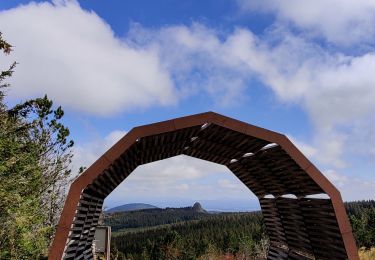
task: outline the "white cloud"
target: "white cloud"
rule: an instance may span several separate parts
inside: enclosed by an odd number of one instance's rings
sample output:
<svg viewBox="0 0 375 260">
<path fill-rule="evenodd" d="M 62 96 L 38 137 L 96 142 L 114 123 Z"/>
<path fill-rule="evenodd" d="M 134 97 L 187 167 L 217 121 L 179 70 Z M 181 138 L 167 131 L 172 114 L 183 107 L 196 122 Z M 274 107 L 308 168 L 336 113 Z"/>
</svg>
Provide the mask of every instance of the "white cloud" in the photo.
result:
<svg viewBox="0 0 375 260">
<path fill-rule="evenodd" d="M 318 154 L 318 150 L 313 146 L 294 137 L 290 135 L 287 135 L 288 139 L 307 157 L 309 158 L 313 158 Z"/>
<path fill-rule="evenodd" d="M 93 12 L 81 9 L 77 1 L 62 1 L 31 3 L 0 12 L 0 18 L 1 30 L 7 40 L 14 45 L 14 52 L 0 63 L 1 67 L 7 67 L 13 59 L 19 63 L 12 79 L 12 86 L 9 95 L 18 98 L 26 98 L 47 94 L 58 103 L 76 110 L 98 115 L 107 115 L 122 111 L 155 105 L 170 105 L 175 103 L 178 98 L 168 72 L 161 66 L 157 51 L 151 48 L 137 48 L 116 37 L 108 24 Z"/>
<path fill-rule="evenodd" d="M 110 194 L 106 200 L 106 204 L 111 205 L 120 204 L 124 199 L 124 194 L 126 194 L 126 199 L 135 201 L 144 200 L 158 200 L 189 199 L 196 200 L 226 198 L 237 198 L 242 199 L 247 196 L 254 198 L 248 190 L 225 166 L 186 156 L 181 155 L 167 159 L 146 164 L 138 167 Z M 77 173 L 80 166 L 89 166 L 103 154 L 108 149 L 122 137 L 127 133 L 124 131 L 116 130 L 111 132 L 103 138 L 96 138 L 92 141 L 83 144 L 79 144 L 74 148 L 73 169 Z M 225 187 L 225 193 L 222 192 Z"/>
<path fill-rule="evenodd" d="M 166 207 L 170 203 L 177 200 L 191 201 L 198 200 L 225 200 L 230 201 L 255 200 L 256 198 L 248 188 L 240 181 L 224 166 L 186 156 L 179 156 L 143 165 L 139 167 L 122 183 L 110 194 L 106 200 L 106 205 L 118 205 L 126 201 L 130 202 L 139 201 L 157 201 L 166 203 Z M 324 173 L 340 191 L 345 201 L 375 198 L 374 197 L 375 182 L 359 178 L 354 178 L 340 173 L 332 169 L 324 171 Z M 74 150 L 75 154 L 74 165 L 77 170 L 79 166 L 89 166 L 103 153 L 122 137 L 127 132 L 119 130 L 115 130 L 102 139 L 95 139 L 95 141 L 77 146 Z M 292 137 L 290 138 L 298 147 L 310 157 L 316 158 L 316 149 L 313 147 Z"/>
<path fill-rule="evenodd" d="M 121 40 L 115 37 L 108 24 L 93 12 L 85 11 L 75 1 L 59 1 L 54 3 L 32 3 L 12 9 L 0 12 L 0 21 L 6 38 L 15 45 L 15 53 L 2 61 L 2 66 L 8 65 L 12 59 L 19 61 L 10 95 L 23 98 L 46 93 L 58 103 L 82 111 L 104 115 L 132 108 L 171 104 L 184 94 L 192 95 L 204 92 L 214 98 L 218 104 L 228 104 L 237 103 L 247 97 L 244 93 L 249 81 L 255 77 L 271 87 L 282 102 L 299 103 L 305 108 L 318 128 L 332 129 L 335 125 L 349 123 L 353 120 L 362 119 L 372 115 L 375 108 L 375 79 L 372 72 L 375 68 L 375 54 L 370 52 L 359 56 L 350 56 L 337 52 L 327 51 L 312 42 L 291 33 L 283 27 L 275 28 L 261 38 L 246 29 L 238 28 L 229 35 L 197 23 L 187 26 L 166 26 L 159 29 L 149 30 L 138 25 L 133 25 L 128 37 Z"/>
<path fill-rule="evenodd" d="M 130 45 L 143 49 L 156 49 L 165 68 L 174 79 L 180 93 L 192 94 L 204 91 L 215 98 L 220 103 L 240 102 L 250 79 L 256 78 L 272 89 L 281 102 L 296 103 L 302 106 L 308 113 L 316 130 L 309 144 L 305 142 L 302 150 L 315 160 L 327 166 L 341 168 L 346 166 L 345 155 L 359 151 L 369 154 L 371 147 L 367 144 L 368 140 L 375 145 L 375 138 L 364 139 L 359 127 L 355 128 L 353 122 L 360 126 L 366 121 L 366 129 L 374 129 L 375 91 L 375 79 L 372 74 L 375 69 L 375 54 L 370 52 L 357 56 L 351 56 L 335 51 L 323 49 L 317 44 L 294 34 L 282 27 L 275 27 L 260 38 L 247 29 L 239 28 L 226 35 L 200 24 L 195 23 L 190 26 L 168 26 L 153 31 L 134 24 L 127 39 Z M 355 143 L 356 151 L 351 143 Z M 368 133 L 369 137 L 374 133 Z"/>
<path fill-rule="evenodd" d="M 176 80 L 178 86 L 184 86 L 184 91 L 202 90 L 217 96 L 218 102 L 239 102 L 243 97 L 250 79 L 258 79 L 271 88 L 281 102 L 298 104 L 304 108 L 310 117 L 316 130 L 315 134 L 310 145 L 319 150 L 319 156 L 321 161 L 336 167 L 342 167 L 346 165 L 343 158 L 345 148 L 351 140 L 362 140 L 359 136 L 354 134 L 353 121 L 361 122 L 366 121 L 375 122 L 373 112 L 375 108 L 375 78 L 372 73 L 375 69 L 375 53 L 370 52 L 357 56 L 352 56 L 336 51 L 324 49 L 317 44 L 290 32 L 284 27 L 275 27 L 260 38 L 245 28 L 238 28 L 231 33 L 226 35 L 197 23 L 191 26 L 171 26 L 162 28 L 158 30 L 148 30 L 138 25 L 134 26 L 128 37 L 133 43 L 144 47 L 153 46 L 158 49 L 160 56 L 167 68 Z M 370 127 L 375 128 L 373 122 Z"/>
<path fill-rule="evenodd" d="M 203 93 L 213 98 L 215 103 L 221 105 L 231 105 L 242 100 L 244 91 L 246 87 L 246 82 L 252 75 L 250 71 L 235 60 L 233 60 L 232 53 L 228 53 L 227 45 L 227 41 L 230 37 L 222 39 L 219 38 L 220 32 L 198 23 L 194 23 L 190 26 L 169 26 L 154 30 L 147 29 L 137 24 L 133 25 L 130 31 L 128 40 L 139 46 L 146 48 L 152 47 L 157 49 L 165 67 L 170 73 L 175 81 L 175 85 L 178 86 L 180 92 L 189 95 L 199 94 Z"/>
<path fill-rule="evenodd" d="M 337 168 L 346 166 L 345 156 L 360 153 L 368 155 L 374 153 L 375 139 L 375 101 L 375 76 L 375 53 L 370 51 L 357 55 L 348 55 L 332 48 L 324 49 L 305 34 L 292 34 L 288 28 L 288 23 L 275 25 L 261 36 L 256 36 L 246 28 L 236 28 L 232 33 L 224 33 L 197 23 L 187 26 L 167 26 L 157 29 L 149 29 L 134 25 L 126 38 L 119 40 L 105 22 L 93 12 L 85 11 L 74 1 L 55 1 L 55 3 L 32 3 L 9 10 L 0 12 L 0 21 L 5 38 L 15 45 L 14 55 L 2 60 L 0 66 L 6 66 L 14 59 L 20 62 L 13 79 L 14 85 L 10 94 L 19 98 L 47 93 L 57 102 L 78 110 L 96 114 L 106 115 L 132 108 L 171 104 L 182 95 L 208 94 L 219 104 L 237 103 L 245 98 L 244 91 L 249 88 L 248 83 L 253 79 L 259 80 L 272 90 L 281 102 L 294 103 L 303 107 L 311 118 L 316 131 L 309 142 L 300 142 L 299 147 L 310 156 L 329 166 Z M 336 1 L 311 1 L 307 3 L 266 1 L 250 7 L 274 11 L 284 20 L 292 21 L 295 25 L 326 37 L 330 41 L 342 43 L 343 36 L 351 44 L 373 38 L 375 31 L 373 5 L 366 1 L 340 3 Z M 161 164 L 155 168 L 161 177 L 153 178 L 153 170 L 145 169 L 133 178 L 152 184 L 159 180 L 165 180 L 159 184 L 182 188 L 186 182 L 202 178 L 202 171 L 197 169 L 199 162 L 186 159 L 172 158 L 172 164 Z M 98 157 L 103 145 L 95 143 L 76 147 L 79 165 L 89 165 Z M 170 175 L 182 179 L 177 183 L 168 183 Z M 246 9 L 248 2 L 242 1 Z"/>
<path fill-rule="evenodd" d="M 341 187 L 345 186 L 343 185 L 348 182 L 348 177 L 343 175 L 338 174 L 335 170 L 326 170 L 325 173 L 326 177 L 331 181 L 337 185 L 337 186 Z"/>
<path fill-rule="evenodd" d="M 178 185 L 177 184 L 176 189 L 186 191 L 188 191 L 190 187 L 190 185 L 185 183 L 183 184 Z"/>
<path fill-rule="evenodd" d="M 237 193 L 244 194 L 249 193 L 249 189 L 240 181 L 236 179 L 226 179 L 222 178 L 217 181 L 218 186 L 226 192 Z"/>
<path fill-rule="evenodd" d="M 251 201 L 256 199 L 255 195 L 225 166 L 198 159 L 183 155 L 143 165 L 137 168 L 124 180 L 106 199 L 106 203 L 111 205 L 120 204 L 124 199 L 124 193 L 128 201 L 151 201 L 160 201 L 193 200 L 197 201 L 208 200 Z"/>
<path fill-rule="evenodd" d="M 74 155 L 72 163 L 72 170 L 74 174 L 78 173 L 79 167 L 89 167 L 93 163 L 113 145 L 123 137 L 126 133 L 126 131 L 118 130 L 114 130 L 102 139 L 100 138 L 96 138 L 95 141 L 85 143 L 76 145 L 73 148 L 73 155 Z"/>
<path fill-rule="evenodd" d="M 334 170 L 326 170 L 324 173 L 329 180 L 338 188 L 344 201 L 348 201 L 368 199 L 375 199 L 375 193 L 374 195 L 375 186 L 375 182 L 366 180 L 359 178 L 355 178 L 351 177 L 351 178 Z"/>
<path fill-rule="evenodd" d="M 264 83 L 272 88 L 280 99 L 287 102 L 296 102 L 302 104 L 310 114 L 314 122 L 320 127 L 329 128 L 336 124 L 345 123 L 357 118 L 370 115 L 375 107 L 374 101 L 375 95 L 375 78 L 371 75 L 375 67 L 375 54 L 370 53 L 357 57 L 345 56 L 339 53 L 331 53 L 323 50 L 316 45 L 288 33 L 276 31 L 280 38 L 276 45 L 259 39 L 247 30 L 238 30 L 232 35 L 228 45 L 229 54 L 226 59 L 231 59 L 247 67 L 250 71 L 255 72 Z"/>
<path fill-rule="evenodd" d="M 206 161 L 182 155 L 159 161 L 154 162 L 140 166 L 135 170 L 133 174 L 129 176 L 132 180 L 143 183 L 147 182 L 151 185 L 155 185 L 155 183 L 160 183 L 160 185 L 167 185 L 171 181 L 175 182 L 178 181 L 194 180 L 202 178 L 212 174 L 230 172 L 225 166 L 208 162 Z"/>
<path fill-rule="evenodd" d="M 375 53 L 367 53 L 360 56 L 349 56 L 342 53 L 325 50 L 316 44 L 293 34 L 283 28 L 277 28 L 268 32 L 264 37 L 260 38 L 247 29 L 239 28 L 224 36 L 219 32 L 206 27 L 200 24 L 194 24 L 190 27 L 186 26 L 173 26 L 162 28 L 158 30 L 149 30 L 135 25 L 128 39 L 138 46 L 157 48 L 166 67 L 175 78 L 178 86 L 189 87 L 193 92 L 196 87 L 219 96 L 219 100 L 233 100 L 238 101 L 241 97 L 249 79 L 256 78 L 261 80 L 274 91 L 281 101 L 301 104 L 309 113 L 314 121 L 319 127 L 330 128 L 335 124 L 346 123 L 359 117 L 371 115 L 375 107 L 375 79 L 371 73 L 375 68 Z"/>
<path fill-rule="evenodd" d="M 173 201 L 180 200 L 184 201 L 189 200 L 197 201 L 208 200 L 218 200 L 222 199 L 231 200 L 254 200 L 255 196 L 247 189 L 245 185 L 232 174 L 225 166 L 216 164 L 187 156 L 179 156 L 143 165 L 135 169 L 106 199 L 106 205 L 113 205 L 121 204 L 124 199 L 128 201 Z"/>
<path fill-rule="evenodd" d="M 344 160 L 343 156 L 347 149 L 345 147 L 348 142 L 346 139 L 346 137 L 338 132 L 331 132 L 329 133 L 322 133 L 318 134 L 315 138 L 315 142 L 317 146 L 320 153 L 317 155 L 317 159 L 321 162 L 338 168 L 343 168 L 347 165 Z"/>
<path fill-rule="evenodd" d="M 318 130 L 313 139 L 314 140 L 309 140 L 309 143 L 299 140 L 294 137 L 289 135 L 288 137 L 301 151 L 304 155 L 314 162 L 316 162 L 322 165 L 328 165 L 331 167 L 342 168 L 347 166 L 343 158 L 344 153 L 349 149 L 345 149 L 345 144 L 347 140 L 345 136 L 337 132 L 328 131 L 324 132 Z"/>
<path fill-rule="evenodd" d="M 291 0 L 287 1 L 269 0 L 238 0 L 240 7 L 243 11 L 261 11 L 275 13 L 281 22 L 290 22 L 294 25 L 302 29 L 306 30 L 311 34 L 325 37 L 328 41 L 348 46 L 352 44 L 359 44 L 367 42 L 373 42 L 375 34 L 375 2 L 372 0 L 321 0 L 307 1 Z"/>
</svg>

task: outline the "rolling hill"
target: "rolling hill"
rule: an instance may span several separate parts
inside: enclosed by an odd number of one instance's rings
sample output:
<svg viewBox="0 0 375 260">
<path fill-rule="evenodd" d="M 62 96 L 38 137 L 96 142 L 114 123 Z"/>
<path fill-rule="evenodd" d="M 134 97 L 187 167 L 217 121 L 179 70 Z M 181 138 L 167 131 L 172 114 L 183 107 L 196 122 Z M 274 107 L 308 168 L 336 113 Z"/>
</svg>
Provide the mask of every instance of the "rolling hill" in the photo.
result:
<svg viewBox="0 0 375 260">
<path fill-rule="evenodd" d="M 142 203 L 129 203 L 131 204 L 126 204 L 119 206 L 111 208 L 110 209 L 105 211 L 106 215 L 107 214 L 118 212 L 124 212 L 140 210 L 149 209 L 157 209 L 159 208 L 153 205 Z"/>
</svg>

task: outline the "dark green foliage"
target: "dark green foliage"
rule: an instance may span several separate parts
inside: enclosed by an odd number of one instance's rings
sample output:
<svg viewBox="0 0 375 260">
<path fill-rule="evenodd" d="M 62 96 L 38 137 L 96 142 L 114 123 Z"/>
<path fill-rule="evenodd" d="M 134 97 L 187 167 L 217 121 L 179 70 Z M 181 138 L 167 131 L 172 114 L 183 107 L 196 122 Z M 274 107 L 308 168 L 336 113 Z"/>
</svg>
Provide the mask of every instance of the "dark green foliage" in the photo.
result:
<svg viewBox="0 0 375 260">
<path fill-rule="evenodd" d="M 12 45 L 10 44 L 2 38 L 2 34 L 0 31 L 0 50 L 2 50 L 5 54 L 9 54 L 12 50 Z"/>
<path fill-rule="evenodd" d="M 151 227 L 146 215 L 152 219 L 157 210 L 145 210 L 141 212 L 132 212 L 129 216 L 125 218 L 129 223 L 131 218 L 137 219 L 136 215 L 142 216 L 148 228 L 131 229 L 126 231 L 126 229 L 114 234 L 112 240 L 115 247 L 129 258 L 134 259 L 144 259 L 146 254 L 148 259 L 195 259 L 207 253 L 208 251 L 213 249 L 218 252 L 236 254 L 242 249 L 251 247 L 254 253 L 260 246 L 261 240 L 265 238 L 265 231 L 260 212 L 250 213 L 229 213 L 213 214 L 201 213 L 197 215 L 188 214 L 189 210 L 180 210 L 174 209 L 173 211 L 169 210 L 159 210 L 160 213 L 169 220 L 173 219 L 173 216 L 183 220 L 184 213 L 191 218 L 195 218 L 188 221 L 179 221 L 178 223 L 167 225 L 162 225 Z M 142 220 L 138 220 L 138 228 L 142 224 Z M 151 213 L 147 215 L 147 211 L 154 211 Z M 158 219 L 155 223 L 162 222 Z"/>
<path fill-rule="evenodd" d="M 192 210 L 192 207 L 187 207 L 183 208 L 151 209 L 139 210 L 127 212 L 112 213 L 107 215 L 105 219 L 106 225 L 112 226 L 112 231 L 117 231 L 124 228 L 131 228 L 148 227 L 175 223 L 183 221 L 197 220 L 213 216 L 210 214 L 203 213 Z"/>
<path fill-rule="evenodd" d="M 5 96 L 5 89 L 10 85 L 8 84 L 3 82 L 3 81 L 12 76 L 14 69 L 16 65 L 16 62 L 13 62 L 8 69 L 4 71 L 0 71 L 0 111 L 4 111 L 5 109 L 5 105 L 3 104 L 3 100 Z M 2 34 L 0 31 L 0 51 L 7 55 L 8 54 L 12 51 L 12 46 L 8 43 L 2 38 Z"/>
<path fill-rule="evenodd" d="M 345 204 L 353 230 L 354 236 L 356 240 L 357 245 L 359 248 L 364 247 L 368 249 L 375 246 L 375 200 L 368 200 L 370 201 L 349 202 Z"/>
<path fill-rule="evenodd" d="M 346 202 L 344 203 L 345 205 L 346 210 L 349 215 L 353 215 L 357 216 L 361 214 L 365 211 L 370 209 L 374 209 L 375 207 L 375 200 L 361 200 L 363 201 Z"/>
<path fill-rule="evenodd" d="M 74 145 L 72 141 L 68 139 L 69 130 L 60 122 L 64 114 L 61 107 L 54 109 L 52 101 L 46 96 L 42 98 L 32 99 L 8 109 L 4 102 L 5 90 L 9 85 L 2 82 L 11 76 L 16 63 L 13 63 L 8 70 L 1 72 L 0 79 L 0 206 L 0 259 L 37 259 L 46 255 L 62 205 L 65 194 L 64 190 L 69 180 L 70 171 L 69 166 L 72 156 L 70 148 Z M 2 39 L 0 34 L 0 48 L 5 54 L 9 54 L 12 46 Z"/>
<path fill-rule="evenodd" d="M 257 212 L 251 213 L 223 213 L 219 214 L 197 213 L 190 208 L 170 209 L 155 209 L 111 214 L 105 217 L 106 224 L 113 225 L 112 245 L 116 248 L 119 259 L 196 259 L 200 257 L 204 259 L 208 255 L 214 258 L 227 253 L 238 256 L 243 260 L 245 256 L 251 259 L 264 255 L 267 249 L 266 235 L 261 213 Z M 353 231 L 358 247 L 364 247 L 369 248 L 375 246 L 375 200 L 344 203 L 352 225 Z"/>
</svg>

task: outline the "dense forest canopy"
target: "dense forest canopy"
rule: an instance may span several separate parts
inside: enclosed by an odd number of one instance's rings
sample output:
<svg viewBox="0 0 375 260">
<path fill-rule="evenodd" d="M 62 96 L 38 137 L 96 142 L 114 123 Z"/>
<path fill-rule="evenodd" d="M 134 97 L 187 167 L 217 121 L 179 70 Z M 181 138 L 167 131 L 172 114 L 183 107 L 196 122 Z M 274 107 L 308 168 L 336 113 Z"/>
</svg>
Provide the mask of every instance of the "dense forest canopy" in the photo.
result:
<svg viewBox="0 0 375 260">
<path fill-rule="evenodd" d="M 224 253 L 239 254 L 263 257 L 265 256 L 268 241 L 265 235 L 265 229 L 260 212 L 242 213 L 209 213 L 197 207 L 186 207 L 184 208 L 148 209 L 136 211 L 110 214 L 106 215 L 104 220 L 106 225 L 111 225 L 114 231 L 112 241 L 118 255 L 125 259 L 196 259 L 207 254 L 214 255 L 218 255 Z"/>
<path fill-rule="evenodd" d="M 346 202 L 345 205 L 351 224 L 353 230 L 353 234 L 355 238 L 358 247 L 364 247 L 368 249 L 375 246 L 375 200 L 367 200 L 369 201 L 353 202 Z"/>
<path fill-rule="evenodd" d="M 206 218 L 212 217 L 212 214 L 208 214 L 204 211 L 196 210 L 192 207 L 186 207 L 184 208 L 170 208 L 162 209 L 158 208 L 154 209 L 146 209 L 127 212 L 120 212 L 109 214 L 107 214 L 105 220 L 107 225 L 111 226 L 112 231 L 117 231 L 125 228 L 127 229 L 132 228 L 149 227 L 161 225 L 171 224 L 184 221 L 196 220 L 200 220 Z"/>
<path fill-rule="evenodd" d="M 104 216 L 105 224 L 112 226 L 114 232 L 112 238 L 113 254 L 120 259 L 209 259 L 215 259 L 225 255 L 242 259 L 264 258 L 267 252 L 268 240 L 261 212 L 239 213 L 224 213 L 212 214 L 205 212 L 197 212 L 191 207 L 186 208 L 148 209 L 143 210 L 110 214 Z M 368 249 L 375 246 L 375 201 L 361 201 L 359 202 L 349 202 L 345 204 L 353 230 L 358 247 L 364 247 Z"/>
</svg>

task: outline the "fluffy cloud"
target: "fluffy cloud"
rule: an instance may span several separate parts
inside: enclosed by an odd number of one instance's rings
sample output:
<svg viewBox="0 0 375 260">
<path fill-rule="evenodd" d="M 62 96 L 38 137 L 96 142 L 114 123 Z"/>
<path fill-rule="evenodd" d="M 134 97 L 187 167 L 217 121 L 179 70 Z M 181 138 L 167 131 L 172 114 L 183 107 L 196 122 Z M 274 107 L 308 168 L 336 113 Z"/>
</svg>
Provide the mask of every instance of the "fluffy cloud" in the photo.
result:
<svg viewBox="0 0 375 260">
<path fill-rule="evenodd" d="M 242 99 L 251 79 L 257 78 L 272 89 L 282 102 L 299 103 L 305 108 L 318 128 L 324 128 L 325 136 L 336 125 L 349 123 L 354 120 L 371 117 L 375 108 L 375 79 L 372 72 L 375 68 L 375 54 L 370 52 L 357 56 L 351 56 L 335 51 L 322 49 L 318 44 L 291 33 L 283 27 L 276 27 L 260 38 L 247 29 L 239 28 L 228 34 L 196 23 L 189 26 L 167 26 L 152 31 L 135 24 L 125 39 L 116 38 L 109 26 L 93 12 L 85 11 L 74 1 L 55 1 L 55 3 L 32 3 L 12 9 L 0 12 L 0 20 L 6 38 L 15 45 L 14 55 L 2 60 L 1 65 L 5 67 L 13 58 L 20 63 L 13 78 L 14 82 L 10 95 L 23 98 L 47 93 L 57 102 L 77 110 L 103 115 L 138 107 L 172 104 L 182 94 L 196 94 L 205 92 L 220 104 L 230 104 Z M 270 1 L 263 5 L 277 7 L 287 5 Z M 316 9 L 320 10 L 322 4 L 315 4 Z"/>
<path fill-rule="evenodd" d="M 204 93 L 213 98 L 214 102 L 221 105 L 229 105 L 239 101 L 243 96 L 243 92 L 246 87 L 247 80 L 251 78 L 252 74 L 247 68 L 242 68 L 241 64 L 232 59 L 232 53 L 226 53 L 231 50 L 227 49 L 227 41 L 219 38 L 220 32 L 198 23 L 194 23 L 190 26 L 169 26 L 154 30 L 147 29 L 138 24 L 134 24 L 128 35 L 128 40 L 136 45 L 145 48 L 156 48 L 165 67 L 170 73 L 176 85 L 181 93 L 191 95 Z"/>
<path fill-rule="evenodd" d="M 367 42 L 372 42 L 375 34 L 375 27 L 373 26 L 375 22 L 375 2 L 371 0 L 348 0 L 344 1 L 338 0 L 322 0 L 306 1 L 292 0 L 288 1 L 266 0 L 238 0 L 241 9 L 245 11 L 261 11 L 275 13 L 282 22 L 290 22 L 301 29 L 306 30 L 311 34 L 325 37 L 330 42 L 339 43 L 337 44 L 348 46 L 352 44 Z"/>
<path fill-rule="evenodd" d="M 365 144 L 361 134 L 355 131 L 353 121 L 358 122 L 359 125 L 366 121 L 375 122 L 373 112 L 375 108 L 375 79 L 372 74 L 375 69 L 375 54 L 370 52 L 355 56 L 344 54 L 338 50 L 324 49 L 318 44 L 292 33 L 284 27 L 276 27 L 270 30 L 261 37 L 256 36 L 250 31 L 244 28 L 239 28 L 224 36 L 219 32 L 198 23 L 191 26 L 171 26 L 155 30 L 149 30 L 138 25 L 134 26 L 128 38 L 135 44 L 143 47 L 156 46 L 166 67 L 176 81 L 176 85 L 185 87 L 185 91 L 193 91 L 197 89 L 216 94 L 220 103 L 240 100 L 251 79 L 258 79 L 272 90 L 281 102 L 298 104 L 306 110 L 316 129 L 316 133 L 311 143 L 319 152 L 321 161 L 336 167 L 344 167 L 343 155 L 344 151 L 355 152 L 345 148 L 349 139 L 354 143 L 362 142 L 361 149 L 369 149 Z M 370 129 L 375 129 L 375 125 L 370 123 Z"/>
<path fill-rule="evenodd" d="M 129 180 L 149 185 L 152 189 L 155 185 L 161 187 L 167 187 L 176 182 L 191 181 L 207 177 L 213 174 L 220 174 L 230 172 L 226 167 L 216 164 L 186 156 L 177 156 L 172 158 L 147 164 L 140 166 L 129 176 Z"/>
<path fill-rule="evenodd" d="M 375 97 L 375 80 L 371 73 L 375 68 L 375 55 L 371 53 L 356 57 L 346 56 L 339 53 L 331 53 L 322 49 L 317 45 L 304 40 L 287 32 L 274 31 L 270 37 L 273 41 L 278 36 L 277 42 L 269 42 L 259 39 L 247 30 L 242 29 L 235 32 L 228 40 L 228 47 L 227 58 L 244 66 L 254 73 L 267 85 L 272 88 L 280 99 L 287 102 L 297 102 L 304 106 L 317 126 L 329 129 L 335 124 L 346 123 L 354 119 L 370 115 L 375 106 L 372 101 Z"/>
<path fill-rule="evenodd" d="M 125 192 L 132 196 L 145 197 L 149 197 L 153 193 L 152 197 L 161 197 L 166 198 L 173 194 L 173 198 L 192 198 L 201 199 L 234 198 L 242 198 L 253 194 L 224 166 L 187 156 L 182 155 L 140 166 L 116 189 L 111 194 L 108 198 L 109 201 L 119 198 Z"/>
<path fill-rule="evenodd" d="M 74 146 L 73 151 L 74 156 L 72 163 L 72 169 L 73 173 L 78 173 L 79 167 L 88 167 L 96 161 L 102 154 L 123 137 L 126 133 L 126 131 L 120 130 L 114 130 L 102 139 L 103 138 L 97 138 L 96 141 L 78 144 L 79 145 Z"/>
<path fill-rule="evenodd" d="M 344 201 L 348 201 L 368 199 L 374 199 L 375 182 L 373 181 L 364 180 L 360 178 L 351 178 L 334 170 L 328 170 L 324 172 L 324 173 L 329 180 L 340 190 L 342 197 Z"/>
<path fill-rule="evenodd" d="M 244 28 L 239 28 L 224 36 L 218 31 L 208 28 L 201 24 L 193 24 L 189 26 L 170 26 L 152 30 L 134 24 L 127 39 L 132 45 L 140 48 L 157 50 L 160 58 L 181 92 L 192 94 L 203 91 L 214 96 L 221 103 L 237 101 L 242 97 L 249 81 L 254 78 L 261 81 L 272 90 L 281 102 L 296 103 L 302 106 L 310 117 L 316 130 L 312 139 L 307 142 L 298 141 L 310 158 L 326 167 L 344 168 L 346 157 L 357 153 L 371 154 L 373 147 L 369 143 L 375 144 L 375 129 L 373 112 L 375 108 L 375 79 L 372 75 L 375 68 L 375 54 L 370 52 L 355 56 L 347 55 L 339 51 L 327 50 L 315 43 L 294 34 L 282 27 L 277 27 L 269 31 L 261 38 Z"/>
<path fill-rule="evenodd" d="M 253 200 L 255 197 L 225 166 L 186 156 L 178 156 L 163 160 L 143 165 L 135 169 L 133 173 L 110 194 L 106 200 L 106 205 L 114 205 L 121 204 L 124 200 L 129 201 L 172 201 L 177 199 L 190 200 L 237 199 L 242 200 L 246 199 Z M 97 138 L 91 142 L 81 144 L 74 148 L 74 153 L 73 168 L 76 173 L 80 166 L 89 166 L 126 133 L 125 131 L 115 130 L 103 138 Z"/>
<path fill-rule="evenodd" d="M 322 49 L 319 45 L 297 36 L 282 28 L 277 28 L 268 32 L 264 37 L 260 38 L 247 29 L 239 28 L 224 37 L 219 32 L 206 27 L 200 24 L 194 24 L 190 26 L 172 26 L 155 30 L 148 30 L 139 26 L 135 26 L 129 36 L 130 40 L 139 46 L 146 47 L 153 46 L 158 49 L 161 59 L 168 70 L 174 77 L 179 86 L 190 86 L 192 90 L 200 84 L 199 88 L 216 94 L 227 93 L 222 96 L 229 100 L 241 96 L 249 80 L 255 77 L 260 80 L 274 91 L 281 101 L 299 103 L 306 108 L 313 120 L 319 127 L 330 128 L 336 124 L 345 123 L 357 118 L 371 115 L 375 107 L 374 101 L 375 95 L 375 79 L 371 73 L 375 68 L 375 53 L 366 53 L 360 56 L 349 56 L 339 52 L 334 52 Z"/>
<path fill-rule="evenodd" d="M 369 1 L 312 1 L 303 4 L 296 1 L 285 2 L 268 0 L 262 3 L 241 1 L 244 9 L 273 11 L 277 13 L 281 22 L 269 29 L 259 37 L 246 28 L 238 28 L 227 34 L 197 23 L 187 26 L 167 26 L 156 29 L 147 29 L 138 24 L 133 26 L 126 38 L 120 39 L 115 36 L 109 26 L 93 12 L 85 11 L 75 1 L 60 1 L 53 3 L 32 3 L 9 10 L 0 12 L 0 22 L 5 38 L 14 44 L 16 50 L 9 60 L 2 60 L 1 66 L 6 66 L 14 59 L 20 62 L 14 77 L 14 86 L 10 94 L 18 98 L 47 93 L 57 102 L 77 110 L 102 115 L 137 107 L 172 104 L 181 95 L 197 95 L 203 92 L 221 104 L 240 102 L 252 79 L 256 79 L 272 90 L 281 102 L 298 104 L 303 107 L 311 119 L 316 130 L 312 139 L 304 143 L 306 151 L 323 164 L 337 168 L 346 167 L 345 156 L 364 154 L 374 159 L 375 133 L 375 76 L 375 53 L 364 49 L 355 55 L 349 55 L 334 47 L 326 48 L 311 40 L 309 33 L 322 35 L 330 41 L 342 44 L 344 37 L 348 44 L 370 41 L 374 35 L 374 4 Z M 162 179 L 182 171 L 182 166 L 186 166 L 185 177 L 202 177 L 191 161 L 180 161 L 176 158 L 171 169 L 168 165 L 156 167 Z M 76 149 L 81 165 L 86 165 L 98 156 L 99 149 L 86 149 L 84 145 Z M 294 34 L 285 21 L 290 21 L 302 29 L 304 33 Z M 182 178 L 180 183 L 173 183 L 182 190 L 190 190 L 192 186 L 186 184 Z M 140 180 L 145 176 L 141 173 L 134 176 Z M 149 176 L 150 184 L 156 179 Z"/>
<path fill-rule="evenodd" d="M 287 135 L 288 139 L 292 141 L 292 142 L 305 156 L 309 158 L 313 158 L 317 156 L 318 152 L 317 148 L 298 139 L 290 135 Z"/>
<path fill-rule="evenodd" d="M 99 115 L 106 115 L 121 111 L 154 105 L 169 105 L 174 104 L 177 98 L 173 84 L 168 73 L 160 63 L 157 52 L 151 48 L 145 49 L 133 47 L 116 37 L 108 24 L 93 12 L 82 9 L 76 1 L 54 1 L 54 3 L 45 2 L 39 3 L 32 2 L 12 9 L 0 12 L 0 19 L 1 29 L 6 39 L 14 45 L 15 52 L 0 63 L 2 67 L 8 66 L 15 59 L 19 64 L 12 80 L 13 86 L 9 94 L 14 97 L 25 98 L 47 94 L 58 103 L 76 110 Z"/>
<path fill-rule="evenodd" d="M 125 199 L 129 201 L 156 201 L 160 202 L 164 201 L 175 202 L 176 200 L 183 201 L 189 200 L 198 201 L 206 200 L 252 201 L 256 198 L 251 191 L 224 166 L 186 156 L 178 156 L 140 166 L 117 187 L 106 199 L 106 205 L 113 205 L 119 204 Z"/>
</svg>

